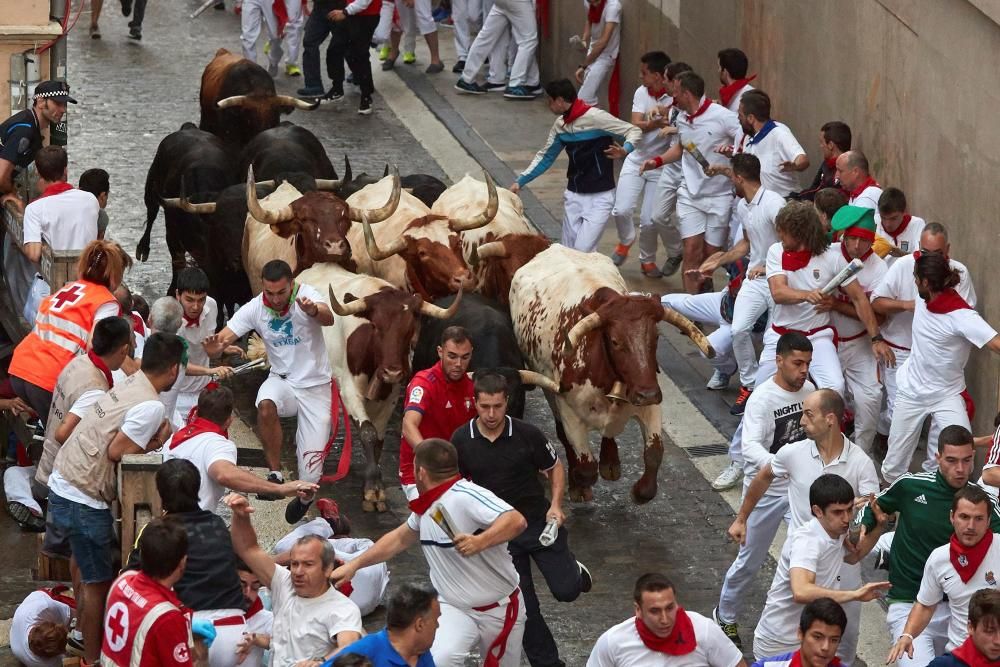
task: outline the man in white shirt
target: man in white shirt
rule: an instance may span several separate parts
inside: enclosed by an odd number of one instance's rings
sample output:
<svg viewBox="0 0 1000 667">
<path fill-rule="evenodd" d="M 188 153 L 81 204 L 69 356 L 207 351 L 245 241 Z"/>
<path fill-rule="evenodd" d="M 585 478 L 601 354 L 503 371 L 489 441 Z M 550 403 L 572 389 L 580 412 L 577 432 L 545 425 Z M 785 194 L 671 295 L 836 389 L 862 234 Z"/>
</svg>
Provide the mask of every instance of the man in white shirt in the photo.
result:
<svg viewBox="0 0 1000 667">
<path fill-rule="evenodd" d="M 621 0 L 582 0 L 587 13 L 587 24 L 583 33 L 583 42 L 588 45 L 588 53 L 575 73 L 576 82 L 580 87 L 578 94 L 579 98 L 589 105 L 598 105 L 598 90 L 611 74 L 619 53 L 622 12 Z"/>
<path fill-rule="evenodd" d="M 754 89 L 750 84 L 756 77 L 756 75 L 747 77 L 749 63 L 746 54 L 738 48 L 726 48 L 719 51 L 717 55 L 719 66 L 719 78 L 721 85 L 719 92 L 719 101 L 721 105 L 736 113 L 743 95 Z"/>
<path fill-rule="evenodd" d="M 296 441 L 298 477 L 299 481 L 316 482 L 321 478 L 322 461 L 306 464 L 311 449 L 322 452 L 329 438 L 331 426 L 331 371 L 321 327 L 333 324 L 333 314 L 323 295 L 309 285 L 294 282 L 290 266 L 282 260 L 272 260 L 262 267 L 262 293 L 240 308 L 221 332 L 204 339 L 204 351 L 210 356 L 217 355 L 249 331 L 256 331 L 263 341 L 271 373 L 257 392 L 257 432 L 261 438 L 269 468 L 268 481 L 281 484 L 284 480 L 280 460 L 282 440 L 280 417 L 297 416 Z M 261 500 L 276 500 L 274 496 L 265 495 Z"/>
<path fill-rule="evenodd" d="M 901 188 L 889 187 L 882 191 L 878 201 L 878 209 L 879 219 L 876 234 L 890 243 L 891 247 L 888 254 L 884 258 L 889 267 L 899 258 L 911 254 L 919 248 L 919 240 L 926 223 L 924 219 L 909 214 L 906 197 Z"/>
<path fill-rule="evenodd" d="M 314 535 L 303 536 L 291 547 L 289 568 L 276 565 L 274 561 L 259 545 L 249 517 L 253 510 L 245 496 L 231 493 L 223 499 L 232 512 L 231 532 L 234 550 L 263 584 L 270 589 L 272 597 L 273 625 L 270 643 L 273 665 L 295 665 L 299 667 L 316 667 L 340 650 L 361 638 L 364 632 L 359 607 L 329 583 L 334 567 L 334 550 L 329 541 Z"/>
<path fill-rule="evenodd" d="M 991 500 L 985 491 L 975 485 L 968 485 L 955 492 L 950 518 L 955 531 L 949 543 L 934 549 L 926 562 L 917 598 L 910 611 L 903 632 L 889 653 L 886 664 L 894 662 L 905 653 L 910 658 L 914 657 L 913 640 L 927 628 L 938 604 L 946 603 L 950 613 L 946 650 L 952 651 L 961 645 L 968 636 L 968 607 L 973 594 L 983 588 L 997 588 L 996 574 L 1000 572 L 1000 541 L 991 529 Z"/>
<path fill-rule="evenodd" d="M 17 662 L 25 667 L 62 667 L 67 635 L 73 610 L 66 602 L 67 598 L 49 590 L 41 590 L 30 593 L 15 610 L 9 632 L 11 650 Z"/>
<path fill-rule="evenodd" d="M 739 107 L 738 116 L 742 131 L 747 138 L 742 147 L 744 151 L 757 156 L 760 161 L 760 177 L 763 187 L 784 197 L 800 189 L 800 183 L 796 174 L 809 168 L 810 162 L 803 148 L 786 125 L 774 121 L 771 117 L 771 100 L 763 90 L 752 90 L 742 95 Z"/>
<path fill-rule="evenodd" d="M 829 598 L 841 604 L 874 600 L 890 586 L 888 582 L 873 582 L 852 588 L 844 571 L 846 551 L 844 543 L 852 520 L 855 500 L 854 490 L 848 482 L 836 474 L 823 474 L 811 484 L 808 498 L 813 519 L 790 534 L 782 553 L 765 605 L 754 633 L 754 656 L 759 659 L 792 651 L 798 647 L 799 641 L 795 633 L 804 605 L 820 598 Z M 842 642 L 837 653 L 846 666 L 854 662 L 856 644 Z M 848 626 L 843 635 L 857 634 L 860 614 L 852 616 L 848 610 Z"/>
<path fill-rule="evenodd" d="M 882 189 L 874 178 L 870 175 L 868 159 L 860 150 L 850 150 L 840 155 L 836 161 L 836 175 L 842 187 L 848 194 L 849 204 L 873 209 L 877 211 L 879 199 L 882 193 Z"/>
<path fill-rule="evenodd" d="M 886 481 L 891 483 L 908 471 L 911 458 L 918 442 L 924 420 L 928 416 L 935 416 L 940 423 L 970 428 L 964 370 L 972 346 L 1000 354 L 1000 338 L 995 329 L 980 316 L 956 289 L 960 285 L 961 275 L 941 254 L 923 254 L 915 260 L 913 273 L 919 298 L 915 300 L 912 328 L 912 348 L 909 356 L 897 373 L 897 391 L 886 456 L 881 468 Z M 937 470 L 937 460 L 930 458 L 936 449 L 936 443 L 928 442 L 924 471 Z"/>
<path fill-rule="evenodd" d="M 739 439 L 744 468 L 744 493 L 749 487 L 758 471 L 770 462 L 778 451 L 790 443 L 799 441 L 806 436 L 801 423 L 804 401 L 816 388 L 807 380 L 812 356 L 812 343 L 800 333 L 788 333 L 779 338 L 776 349 L 776 374 L 763 382 L 748 400 L 741 425 L 733 439 Z M 749 517 L 745 540 L 740 546 L 738 555 L 726 573 L 717 607 L 713 612 L 713 618 L 736 645 L 741 646 L 736 620 L 740 613 L 748 588 L 768 557 L 768 550 L 788 512 L 787 480 L 770 487 Z"/>
<path fill-rule="evenodd" d="M 431 652 L 438 667 L 462 667 L 470 650 L 478 645 L 482 656 L 493 655 L 500 667 L 520 666 L 522 640 L 526 615 L 520 600 L 519 578 L 507 548 L 507 542 L 522 532 L 528 524 L 523 516 L 490 491 L 462 479 L 459 474 L 457 452 L 450 442 L 430 437 L 416 447 L 414 463 L 418 498 L 410 502 L 411 514 L 406 522 L 377 541 L 374 546 L 333 572 L 332 577 L 339 582 L 350 579 L 362 568 L 388 560 L 419 541 L 429 566 L 432 585 L 440 593 L 441 619 Z"/>
<path fill-rule="evenodd" d="M 647 573 L 638 578 L 634 588 L 635 615 L 604 632 L 597 641 L 587 662 L 587 667 L 629 667 L 641 665 L 655 665 L 669 667 L 744 667 L 746 664 L 740 651 L 711 620 L 695 612 L 689 612 L 679 605 L 673 583 L 664 575 L 657 573 Z"/>
<path fill-rule="evenodd" d="M 799 644 L 797 650 L 784 654 L 762 658 L 755 661 L 752 667 L 839 667 L 840 661 L 836 654 L 842 637 L 847 627 L 848 619 L 841 605 L 829 598 L 818 598 L 804 606 L 798 622 L 797 633 Z"/>
</svg>

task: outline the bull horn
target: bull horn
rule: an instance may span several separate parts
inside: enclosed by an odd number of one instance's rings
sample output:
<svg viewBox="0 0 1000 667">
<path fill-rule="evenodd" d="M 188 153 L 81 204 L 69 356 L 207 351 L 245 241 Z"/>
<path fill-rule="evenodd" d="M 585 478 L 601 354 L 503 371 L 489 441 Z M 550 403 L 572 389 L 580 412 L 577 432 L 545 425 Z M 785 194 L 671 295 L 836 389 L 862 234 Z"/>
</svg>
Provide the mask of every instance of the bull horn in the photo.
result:
<svg viewBox="0 0 1000 667">
<path fill-rule="evenodd" d="M 248 95 L 236 95 L 219 100 L 216 104 L 219 109 L 224 109 L 232 107 L 242 106 L 248 102 Z"/>
<path fill-rule="evenodd" d="M 178 207 L 186 212 L 194 214 L 210 214 L 215 212 L 216 208 L 216 202 L 211 202 L 196 204 L 190 202 L 185 195 L 184 183 L 182 178 L 180 186 L 180 193 Z"/>
<path fill-rule="evenodd" d="M 286 95 L 276 95 L 275 98 L 276 103 L 286 106 L 290 106 L 297 109 L 304 110 L 314 110 L 319 106 L 320 102 L 317 98 L 314 102 L 310 102 Z"/>
<path fill-rule="evenodd" d="M 484 170 L 483 172 L 485 179 L 488 192 L 488 201 L 485 208 L 482 213 L 470 219 L 464 220 L 451 220 L 450 225 L 451 229 L 456 232 L 460 232 L 472 230 L 482 227 L 490 223 L 494 219 L 498 212 L 499 202 L 495 183 L 489 173 Z"/>
<path fill-rule="evenodd" d="M 373 209 L 361 209 L 350 207 L 349 212 L 350 219 L 355 222 L 362 222 L 377 223 L 385 220 L 391 216 L 395 212 L 400 200 L 401 192 L 400 180 L 397 166 L 393 166 L 392 171 L 393 180 L 392 190 L 389 199 L 385 205 L 379 208 Z"/>
<path fill-rule="evenodd" d="M 676 311 L 664 305 L 661 321 L 671 324 L 691 339 L 705 357 L 710 359 L 715 357 L 716 353 L 714 349 L 705 336 L 697 326 L 687 318 Z"/>
<path fill-rule="evenodd" d="M 265 187 L 272 187 L 272 188 L 276 186 L 275 180 L 271 179 L 270 180 L 260 181 L 255 183 L 256 187 L 260 188 Z"/>
<path fill-rule="evenodd" d="M 375 239 L 370 223 L 366 220 L 362 222 L 364 231 L 366 248 L 368 253 L 372 260 L 377 261 L 382 261 L 400 253 L 405 249 L 406 241 L 404 237 L 396 238 L 390 245 L 383 249 L 379 248 Z"/>
<path fill-rule="evenodd" d="M 329 304 L 334 314 L 343 317 L 357 315 L 364 311 L 367 307 L 365 300 L 363 297 L 343 306 L 337 299 L 332 289 L 332 286 L 328 285 Z"/>
<path fill-rule="evenodd" d="M 501 241 L 493 241 L 482 244 L 477 247 L 477 255 L 480 260 L 491 258 L 505 258 L 510 256 L 505 244 Z"/>
<path fill-rule="evenodd" d="M 179 208 L 181 207 L 179 198 L 168 198 L 160 197 L 160 201 L 161 205 L 165 208 Z"/>
<path fill-rule="evenodd" d="M 460 287 L 452 304 L 446 309 L 423 300 L 420 309 L 421 314 L 436 319 L 447 320 L 454 316 L 462 299 L 463 291 Z"/>
<path fill-rule="evenodd" d="M 600 327 L 602 323 L 600 315 L 594 312 L 583 318 L 573 326 L 567 335 L 567 346 L 571 349 L 576 349 L 583 338 L 590 332 Z"/>
<path fill-rule="evenodd" d="M 252 165 L 248 169 L 247 186 L 246 192 L 248 211 L 253 218 L 259 222 L 273 226 L 294 219 L 295 215 L 291 206 L 285 206 L 280 209 L 273 211 L 267 210 L 261 206 L 258 200 L 256 190 L 256 184 L 254 180 L 253 169 Z"/>
<path fill-rule="evenodd" d="M 345 179 L 314 179 L 317 190 L 335 191 L 341 187 L 345 181 Z"/>
<path fill-rule="evenodd" d="M 345 183 L 349 183 L 353 179 L 352 168 L 348 157 L 346 153 L 344 157 L 345 166 L 343 180 Z"/>
<path fill-rule="evenodd" d="M 555 393 L 559 393 L 559 384 L 550 378 L 540 373 L 534 371 L 522 369 L 518 370 L 522 383 L 538 386 L 544 389 Z"/>
</svg>

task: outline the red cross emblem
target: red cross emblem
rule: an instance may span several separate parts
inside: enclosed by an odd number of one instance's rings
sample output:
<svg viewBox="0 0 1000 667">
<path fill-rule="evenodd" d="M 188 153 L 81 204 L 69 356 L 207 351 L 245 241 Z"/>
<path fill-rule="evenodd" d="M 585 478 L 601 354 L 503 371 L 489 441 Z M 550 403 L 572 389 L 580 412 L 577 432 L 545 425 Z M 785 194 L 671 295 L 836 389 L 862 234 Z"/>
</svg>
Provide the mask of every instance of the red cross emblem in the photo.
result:
<svg viewBox="0 0 1000 667">
<path fill-rule="evenodd" d="M 73 283 L 68 285 L 58 292 L 52 297 L 53 303 L 51 309 L 55 311 L 59 311 L 67 305 L 73 304 L 80 300 L 84 295 L 84 289 L 79 283 Z"/>
<path fill-rule="evenodd" d="M 129 620 L 128 610 L 125 604 L 121 602 L 115 602 L 109 610 L 105 627 L 106 636 L 109 646 L 113 652 L 121 651 L 125 645 L 128 632 Z"/>
</svg>

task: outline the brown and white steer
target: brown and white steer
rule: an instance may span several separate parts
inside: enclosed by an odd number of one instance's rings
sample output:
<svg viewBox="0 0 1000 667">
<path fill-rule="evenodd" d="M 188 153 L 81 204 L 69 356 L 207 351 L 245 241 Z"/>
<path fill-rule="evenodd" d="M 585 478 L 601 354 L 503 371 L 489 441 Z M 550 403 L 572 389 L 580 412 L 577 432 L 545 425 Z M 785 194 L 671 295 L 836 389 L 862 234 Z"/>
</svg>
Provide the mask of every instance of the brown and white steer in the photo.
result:
<svg viewBox="0 0 1000 667">
<path fill-rule="evenodd" d="M 268 196 L 258 201 L 251 166 L 247 183 L 247 200 L 248 212 L 244 229 L 242 252 L 244 266 L 253 294 L 259 294 L 262 289 L 260 274 L 262 268 L 269 260 L 280 259 L 285 260 L 296 274 L 318 263 L 327 262 L 346 263 L 353 269 L 351 247 L 345 237 L 352 222 L 379 223 L 389 218 L 396 211 L 401 195 L 398 172 L 385 179 L 385 196 L 376 208 L 360 208 L 351 205 L 330 192 L 314 191 L 303 193 L 285 181 Z"/>
<path fill-rule="evenodd" d="M 552 242 L 546 237 L 535 233 L 509 234 L 498 240 L 484 243 L 475 248 L 479 262 L 477 271 L 480 276 L 478 290 L 482 295 L 495 300 L 501 304 L 509 306 L 509 294 L 512 280 L 516 271 L 533 259 L 537 254 L 549 248 Z"/>
<path fill-rule="evenodd" d="M 386 221 L 376 226 L 353 226 L 346 236 L 354 249 L 359 271 L 380 277 L 397 286 L 419 294 L 429 301 L 454 293 L 461 289 L 472 290 L 476 284 L 461 249 L 460 234 L 489 224 L 497 214 L 499 203 L 496 186 L 488 176 L 484 189 L 484 204 L 478 212 L 467 217 L 450 217 L 430 214 L 430 210 L 416 198 L 404 191 L 398 211 Z M 366 207 L 377 201 L 383 201 L 388 187 L 386 178 L 350 196 L 347 201 L 353 207 Z M 367 257 L 357 249 L 363 245 L 367 250 Z"/>
<path fill-rule="evenodd" d="M 661 436 L 661 401 L 656 354 L 659 322 L 665 321 L 684 331 L 708 357 L 715 355 L 705 337 L 689 320 L 661 304 L 657 296 L 630 294 L 623 278 L 610 259 L 600 253 L 583 253 L 555 244 L 519 269 L 514 276 L 510 292 L 510 304 L 515 334 L 529 368 L 559 383 L 559 394 L 546 392 L 562 439 L 567 448 L 571 500 L 590 500 L 599 468 L 589 447 L 588 432 L 596 429 L 602 436 L 600 472 L 605 479 L 619 479 L 620 465 L 615 437 L 620 434 L 629 418 L 638 418 L 644 441 L 644 472 L 632 488 L 633 499 L 641 504 L 654 498 L 657 490 L 657 475 L 663 452 Z M 623 400 L 609 398 L 609 394 L 619 395 Z"/>
<path fill-rule="evenodd" d="M 386 511 L 387 505 L 379 465 L 386 427 L 396 405 L 402 385 L 409 379 L 411 350 L 417 334 L 421 315 L 444 319 L 453 316 L 459 305 L 461 294 L 447 310 L 425 302 L 420 296 L 397 288 L 382 279 L 352 272 L 337 264 L 325 263 L 315 265 L 299 274 L 298 280 L 328 295 L 335 318 L 333 326 L 322 328 L 333 376 L 340 389 L 341 397 L 352 421 L 354 436 L 361 443 L 365 456 L 363 510 Z"/>
</svg>

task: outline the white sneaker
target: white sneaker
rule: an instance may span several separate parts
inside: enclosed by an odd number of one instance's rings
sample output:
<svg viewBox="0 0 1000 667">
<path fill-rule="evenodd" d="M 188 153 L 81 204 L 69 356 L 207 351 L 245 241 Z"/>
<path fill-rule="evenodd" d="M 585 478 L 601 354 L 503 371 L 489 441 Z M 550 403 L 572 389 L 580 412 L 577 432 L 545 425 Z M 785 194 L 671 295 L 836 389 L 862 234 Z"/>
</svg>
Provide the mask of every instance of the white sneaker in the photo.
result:
<svg viewBox="0 0 1000 667">
<path fill-rule="evenodd" d="M 716 369 L 706 385 L 707 390 L 721 390 L 726 389 L 729 385 L 731 377 L 731 374 L 726 374 L 717 369 Z"/>
<path fill-rule="evenodd" d="M 719 491 L 726 490 L 732 488 L 742 479 L 744 475 L 741 464 L 733 461 L 726 467 L 712 483 L 712 488 Z"/>
</svg>

